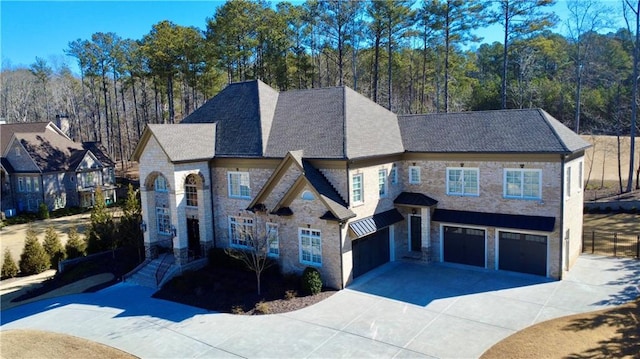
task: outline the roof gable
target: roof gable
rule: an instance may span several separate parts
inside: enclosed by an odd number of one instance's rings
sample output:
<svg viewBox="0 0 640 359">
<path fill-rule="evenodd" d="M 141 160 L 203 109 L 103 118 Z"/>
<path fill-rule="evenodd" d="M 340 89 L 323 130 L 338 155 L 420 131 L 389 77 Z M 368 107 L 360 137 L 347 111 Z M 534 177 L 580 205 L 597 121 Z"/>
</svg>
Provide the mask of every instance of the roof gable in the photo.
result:
<svg viewBox="0 0 640 359">
<path fill-rule="evenodd" d="M 216 124 L 204 123 L 206 124 L 193 124 L 171 125 L 149 124 L 146 131 L 154 137 L 171 162 L 202 160 L 212 159 L 215 154 Z M 145 147 L 149 137 L 145 137 L 144 142 L 141 140 L 139 146 Z M 140 153 L 136 147 L 135 158 L 139 158 Z"/>
</svg>

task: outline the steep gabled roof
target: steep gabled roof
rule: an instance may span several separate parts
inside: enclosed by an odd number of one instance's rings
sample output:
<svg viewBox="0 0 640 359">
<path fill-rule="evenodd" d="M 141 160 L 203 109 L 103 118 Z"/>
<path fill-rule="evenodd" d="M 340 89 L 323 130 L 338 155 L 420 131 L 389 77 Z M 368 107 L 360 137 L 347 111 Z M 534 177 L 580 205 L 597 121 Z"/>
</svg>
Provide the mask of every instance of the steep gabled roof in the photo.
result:
<svg viewBox="0 0 640 359">
<path fill-rule="evenodd" d="M 0 155 L 4 155 L 6 149 L 14 133 L 44 133 L 50 123 L 48 122 L 34 122 L 32 123 L 23 123 L 1 124 L 0 127 Z"/>
<path fill-rule="evenodd" d="M 139 145 L 134 154 L 134 159 L 139 160 L 140 152 L 137 150 L 143 147 L 151 136 L 155 138 L 171 162 L 189 161 L 198 160 L 208 160 L 213 158 L 215 154 L 216 134 L 217 125 L 208 123 L 198 124 L 166 125 L 168 124 L 149 124 L 145 131 Z"/>
<path fill-rule="evenodd" d="M 409 152 L 446 153 L 444 152 L 459 153 L 475 152 L 480 153 L 570 153 L 589 148 L 590 144 L 582 139 L 543 110 L 537 109 L 525 109 L 521 110 L 506 110 L 410 115 L 398 116 L 405 150 Z"/>
<path fill-rule="evenodd" d="M 254 80 L 229 85 L 214 97 L 184 119 L 180 124 L 211 123 L 216 123 L 215 154 L 220 157 L 258 157 L 263 155 L 263 127 L 270 128 L 269 119 L 271 108 L 275 108 L 275 101 L 277 101 L 277 92 L 258 80 Z"/>
<path fill-rule="evenodd" d="M 74 142 L 65 136 L 61 136 L 53 131 L 47 131 L 40 133 L 14 133 L 14 141 L 19 141 L 41 172 L 53 172 L 73 170 L 77 165 L 77 159 L 84 157 L 84 149 L 81 144 Z"/>
<path fill-rule="evenodd" d="M 303 149 L 306 158 L 350 159 L 403 152 L 402 141 L 396 115 L 347 87 L 324 88 L 288 91 L 280 94 L 274 117 L 273 126 L 269 137 L 265 157 L 282 157 L 291 149 Z"/>
<path fill-rule="evenodd" d="M 345 220 L 355 216 L 346 203 L 323 174 L 310 163 L 302 157 L 303 151 L 290 151 L 285 157 L 272 174 L 260 191 L 249 205 L 248 210 L 267 210 L 277 214 L 281 214 L 285 213 L 289 215 L 292 213 L 288 207 L 296 195 L 307 185 L 314 191 L 331 215 L 328 218 L 336 220 Z M 291 165 L 296 166 L 301 171 L 300 175 L 278 202 L 275 208 L 265 208 L 263 202 L 269 195 L 274 187 L 273 184 L 281 179 Z"/>
<path fill-rule="evenodd" d="M 107 155 L 107 152 L 103 145 L 99 142 L 83 142 L 82 145 L 84 149 L 90 151 L 96 158 L 101 163 L 106 166 L 115 166 L 115 162 Z"/>
</svg>

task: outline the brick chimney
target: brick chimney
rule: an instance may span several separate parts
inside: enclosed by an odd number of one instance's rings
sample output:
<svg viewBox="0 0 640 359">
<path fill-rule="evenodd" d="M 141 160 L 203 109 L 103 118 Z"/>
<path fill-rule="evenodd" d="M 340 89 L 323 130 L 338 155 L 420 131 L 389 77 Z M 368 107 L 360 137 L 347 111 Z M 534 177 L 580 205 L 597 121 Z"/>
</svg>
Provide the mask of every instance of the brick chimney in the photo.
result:
<svg viewBox="0 0 640 359">
<path fill-rule="evenodd" d="M 56 120 L 55 124 L 66 136 L 70 137 L 70 123 L 69 118 L 67 115 L 63 114 L 58 114 L 60 115 L 56 115 Z"/>
</svg>

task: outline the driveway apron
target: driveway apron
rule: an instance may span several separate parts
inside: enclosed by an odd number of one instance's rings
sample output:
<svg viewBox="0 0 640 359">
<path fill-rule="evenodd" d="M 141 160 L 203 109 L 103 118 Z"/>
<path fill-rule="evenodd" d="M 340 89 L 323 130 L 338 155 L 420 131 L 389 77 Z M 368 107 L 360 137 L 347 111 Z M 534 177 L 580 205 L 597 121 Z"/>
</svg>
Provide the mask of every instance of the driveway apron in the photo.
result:
<svg viewBox="0 0 640 359">
<path fill-rule="evenodd" d="M 636 298 L 640 282 L 640 261 L 583 255 L 562 282 L 529 275 L 440 264 L 427 265 L 405 262 L 392 262 L 360 277 L 348 288 L 313 306 L 292 313 L 258 316 L 243 316 L 217 313 L 150 297 L 153 290 L 122 283 L 95 293 L 73 295 L 35 302 L 0 312 L 1 330 L 22 329 L 37 329 L 73 335 L 109 345 L 143 358 L 230 357 L 261 358 L 285 357 L 302 358 L 350 357 L 403 358 L 407 357 L 440 358 L 476 358 L 497 342 L 523 328 L 552 318 L 601 309 L 620 304 Z"/>
</svg>

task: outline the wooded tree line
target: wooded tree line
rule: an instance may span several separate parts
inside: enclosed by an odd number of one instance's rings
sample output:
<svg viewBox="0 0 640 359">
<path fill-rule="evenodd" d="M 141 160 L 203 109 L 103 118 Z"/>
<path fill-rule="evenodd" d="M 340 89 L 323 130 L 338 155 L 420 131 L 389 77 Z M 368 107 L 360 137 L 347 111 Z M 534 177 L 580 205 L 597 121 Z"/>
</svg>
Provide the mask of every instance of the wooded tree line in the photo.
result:
<svg viewBox="0 0 640 359">
<path fill-rule="evenodd" d="M 206 20 L 206 28 L 184 27 L 168 21 L 158 22 L 142 39 L 123 39 L 115 33 L 94 33 L 90 39 L 71 40 L 64 52 L 78 62 L 79 76 L 65 66 L 55 69 L 40 57 L 28 68 L 15 68 L 2 70 L 0 116 L 10 123 L 52 120 L 58 115 L 67 115 L 71 121 L 71 135 L 76 140 L 101 141 L 114 158 L 129 158 L 146 123 L 176 123 L 229 83 L 257 78 L 279 90 L 347 85 L 397 114 L 540 107 L 579 133 L 629 134 L 634 130 L 637 92 L 638 24 L 639 1 L 603 2 L 595 0 L 567 1 L 570 17 L 563 20 L 566 36 L 549 30 L 560 21 L 549 9 L 556 0 L 383 0 L 369 1 L 347 0 L 309 0 L 297 6 L 284 1 L 273 5 L 264 1 L 232 0 L 219 7 Z M 479 44 L 478 31 L 492 24 L 498 24 L 504 41 Z M 627 28 L 611 29 L 608 16 L 625 17 Z"/>
</svg>

